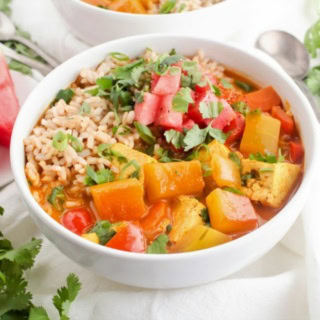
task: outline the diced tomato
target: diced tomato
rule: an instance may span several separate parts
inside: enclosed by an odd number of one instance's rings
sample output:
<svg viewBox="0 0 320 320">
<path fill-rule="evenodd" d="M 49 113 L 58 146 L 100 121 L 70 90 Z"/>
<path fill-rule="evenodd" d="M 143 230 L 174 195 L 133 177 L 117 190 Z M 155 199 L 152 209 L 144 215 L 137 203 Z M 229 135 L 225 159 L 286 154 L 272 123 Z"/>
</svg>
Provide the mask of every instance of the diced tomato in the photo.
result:
<svg viewBox="0 0 320 320">
<path fill-rule="evenodd" d="M 159 96 L 146 92 L 144 95 L 144 101 L 135 105 L 135 120 L 145 125 L 147 125 L 152 124 L 155 120 L 160 104 L 161 99 Z"/>
<path fill-rule="evenodd" d="M 218 117 L 214 119 L 212 123 L 212 127 L 218 129 L 222 130 L 227 126 L 236 118 L 236 114 L 232 107 L 224 100 L 219 101 L 222 103 L 224 108 L 218 116 Z M 205 119 L 205 122 L 208 126 L 212 119 L 211 119 Z"/>
<path fill-rule="evenodd" d="M 0 145 L 2 145 L 9 148 L 10 144 L 11 136 L 15 120 L 19 111 L 19 104 L 16 96 L 13 82 L 10 75 L 8 67 L 5 60 L 4 56 L 0 52 Z"/>
<path fill-rule="evenodd" d="M 165 201 L 159 201 L 153 205 L 149 210 L 148 215 L 141 220 L 140 219 L 140 224 L 148 240 L 153 241 L 159 234 L 163 233 L 165 227 L 166 226 L 162 225 L 165 219 L 169 220 L 169 210 L 168 203 Z"/>
<path fill-rule="evenodd" d="M 168 70 L 167 74 L 160 76 L 158 79 L 152 80 L 156 82 L 152 84 L 152 93 L 155 94 L 162 96 L 171 95 L 171 94 L 175 95 L 178 91 L 180 86 L 181 73 L 181 69 L 178 70 L 180 71 L 175 74 L 171 74 Z"/>
<path fill-rule="evenodd" d="M 281 128 L 285 133 L 290 135 L 294 133 L 295 126 L 293 118 L 287 114 L 285 112 L 280 106 L 275 106 L 273 107 L 272 108 L 272 116 L 277 119 L 280 120 L 281 124 Z"/>
<path fill-rule="evenodd" d="M 206 83 L 202 86 L 198 84 L 195 85 L 195 91 L 200 94 L 207 92 L 210 88 L 209 84 L 207 83 Z"/>
<path fill-rule="evenodd" d="M 183 120 L 183 126 L 182 124 L 183 129 L 189 130 L 192 129 L 195 124 L 195 122 L 191 119 L 187 118 Z"/>
<path fill-rule="evenodd" d="M 174 95 L 167 95 L 162 98 L 160 105 L 159 111 L 156 117 L 155 123 L 157 126 L 161 126 L 165 128 L 166 129 L 174 129 L 180 131 L 182 130 L 183 116 L 182 112 L 177 112 L 172 110 L 172 102 Z"/>
<path fill-rule="evenodd" d="M 245 127 L 245 119 L 243 115 L 238 112 L 236 112 L 236 117 L 232 120 L 230 124 L 224 128 L 224 132 L 229 133 L 231 133 L 230 134 L 227 139 L 226 142 L 227 145 L 230 145 L 241 138 Z"/>
<path fill-rule="evenodd" d="M 120 227 L 116 234 L 106 245 L 107 247 L 125 251 L 140 253 L 144 253 L 146 250 L 146 240 L 142 230 L 140 226 L 134 223 L 129 222 L 124 225 Z"/>
<path fill-rule="evenodd" d="M 247 103 L 251 109 L 259 109 L 263 111 L 268 111 L 274 106 L 278 106 L 281 104 L 281 100 L 279 96 L 272 86 L 267 87 L 259 90 L 245 95 Z"/>
<path fill-rule="evenodd" d="M 62 225 L 71 231 L 79 235 L 83 234 L 88 229 L 93 226 L 94 222 L 90 212 L 87 209 L 83 208 L 78 208 L 76 209 L 72 209 L 67 211 L 63 216 L 61 221 Z"/>
<path fill-rule="evenodd" d="M 295 163 L 301 163 L 303 159 L 304 153 L 304 149 L 301 143 L 299 142 L 291 142 L 289 143 L 290 149 L 290 156 L 291 160 Z"/>
<path fill-rule="evenodd" d="M 160 77 L 161 76 L 156 73 L 154 71 L 151 76 L 151 92 L 153 92 L 154 88 L 158 81 Z"/>
</svg>

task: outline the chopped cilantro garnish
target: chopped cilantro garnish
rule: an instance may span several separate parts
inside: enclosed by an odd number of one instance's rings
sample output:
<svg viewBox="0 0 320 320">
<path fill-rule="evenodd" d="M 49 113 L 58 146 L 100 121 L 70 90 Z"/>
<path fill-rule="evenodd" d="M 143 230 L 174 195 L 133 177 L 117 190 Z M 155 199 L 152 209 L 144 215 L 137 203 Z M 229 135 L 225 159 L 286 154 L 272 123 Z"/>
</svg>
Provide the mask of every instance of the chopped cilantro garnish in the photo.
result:
<svg viewBox="0 0 320 320">
<path fill-rule="evenodd" d="M 242 115 L 246 117 L 246 115 L 250 112 L 250 108 L 249 107 L 246 103 L 242 101 L 237 101 L 239 102 L 235 102 L 231 105 L 234 110 L 241 113 Z"/>
<path fill-rule="evenodd" d="M 253 87 L 249 84 L 245 82 L 239 80 L 235 80 L 235 83 L 238 87 L 246 92 L 251 92 L 253 89 Z"/>
<path fill-rule="evenodd" d="M 201 114 L 204 119 L 217 118 L 223 109 L 224 108 L 222 103 L 219 101 L 212 101 L 208 102 L 202 102 L 200 103 L 200 107 L 199 109 Z"/>
<path fill-rule="evenodd" d="M 236 155 L 238 154 L 234 152 L 230 152 L 228 158 L 229 156 L 229 159 L 236 163 L 236 164 L 241 170 L 241 161 L 238 155 Z"/>
<path fill-rule="evenodd" d="M 227 89 L 229 89 L 233 87 L 233 85 L 226 79 L 222 78 L 220 81 L 223 87 Z"/>
<path fill-rule="evenodd" d="M 178 112 L 185 113 L 189 110 L 188 109 L 190 103 L 194 103 L 194 101 L 191 95 L 191 89 L 189 88 L 181 88 L 178 92 L 174 97 L 172 103 L 172 108 L 173 110 Z"/>
<path fill-rule="evenodd" d="M 114 181 L 114 175 L 112 171 L 108 169 L 104 169 L 96 171 L 90 166 L 87 166 L 86 169 L 86 173 L 87 175 L 84 180 L 84 184 L 87 186 L 92 186 L 97 184 L 101 184 Z"/>
<path fill-rule="evenodd" d="M 79 140 L 79 139 L 69 134 L 67 135 L 68 137 L 68 141 L 71 145 L 73 149 L 77 152 L 81 152 L 83 149 L 84 148 L 82 143 Z"/>
<path fill-rule="evenodd" d="M 157 156 L 159 157 L 158 161 L 161 162 L 165 163 L 167 162 L 171 162 L 175 159 L 172 159 L 169 155 L 169 151 L 164 149 L 160 147 L 159 147 L 156 152 Z"/>
<path fill-rule="evenodd" d="M 182 55 L 177 55 L 179 54 L 172 55 L 164 54 L 160 56 L 155 63 L 153 68 L 155 72 L 159 75 L 164 75 L 172 64 L 176 63 L 184 58 Z"/>
<path fill-rule="evenodd" d="M 144 92 L 140 91 L 136 91 L 138 92 L 135 92 L 135 102 L 138 103 L 142 103 L 144 100 Z"/>
<path fill-rule="evenodd" d="M 106 158 L 111 161 L 115 158 L 120 162 L 118 163 L 124 163 L 128 162 L 127 158 L 122 155 L 122 154 L 115 150 L 111 149 L 111 145 L 109 144 L 100 144 L 98 147 L 97 152 L 100 157 L 105 158 Z"/>
<path fill-rule="evenodd" d="M 259 152 L 255 154 L 250 154 L 249 157 L 250 160 L 254 160 L 269 163 L 273 163 L 282 162 L 286 159 L 285 158 L 282 154 L 281 149 L 279 149 L 278 152 L 278 158 L 274 155 L 270 153 L 265 153 L 267 154 L 263 155 L 260 153 Z"/>
<path fill-rule="evenodd" d="M 183 142 L 184 136 L 182 133 L 172 129 L 167 131 L 166 131 L 164 135 L 166 139 L 167 143 L 171 143 L 175 148 L 179 149 L 183 147 Z"/>
<path fill-rule="evenodd" d="M 243 192 L 240 190 L 236 188 L 228 187 L 224 187 L 223 190 L 234 193 L 239 195 L 243 195 Z"/>
<path fill-rule="evenodd" d="M 130 174 L 130 178 L 134 178 L 139 179 L 140 175 L 141 168 L 139 164 L 136 160 L 131 160 L 124 166 L 123 167 L 120 172 L 119 177 L 120 180 L 124 178 L 123 177 L 127 168 L 130 168 L 128 167 L 132 166 L 136 169 L 135 170 L 134 172 Z"/>
<path fill-rule="evenodd" d="M 211 91 L 217 96 L 221 96 L 221 92 L 219 88 L 216 86 L 212 84 L 212 83 L 208 77 L 205 77 L 206 81 L 207 82 L 209 86 Z"/>
<path fill-rule="evenodd" d="M 48 198 L 48 202 L 52 204 L 54 208 L 60 211 L 62 211 L 63 207 L 62 206 L 65 201 L 65 197 L 64 190 L 63 186 L 59 186 L 52 189 L 51 193 Z"/>
<path fill-rule="evenodd" d="M 150 254 L 163 254 L 167 253 L 166 247 L 169 241 L 169 239 L 167 235 L 165 234 L 160 234 L 147 248 L 147 253 Z"/>
<path fill-rule="evenodd" d="M 74 95 L 74 91 L 70 88 L 66 89 L 63 89 L 59 91 L 55 99 L 55 103 L 56 102 L 62 99 L 63 100 L 68 104 L 71 100 Z"/>
<path fill-rule="evenodd" d="M 182 69 L 186 71 L 187 71 L 188 75 L 186 77 L 184 74 L 184 80 L 182 81 L 186 81 L 187 86 L 191 86 L 192 88 L 195 84 L 199 84 L 200 83 L 202 78 L 202 74 L 200 70 L 199 69 L 198 63 L 194 61 L 190 61 L 188 60 L 183 62 Z"/>
<path fill-rule="evenodd" d="M 306 33 L 304 41 L 305 46 L 311 55 L 313 59 L 317 57 L 317 50 L 320 49 L 320 20 L 318 20 L 315 24 L 310 27 Z"/>
<path fill-rule="evenodd" d="M 203 208 L 200 213 L 200 216 L 205 224 L 205 225 L 210 226 L 211 226 L 210 220 L 209 213 L 207 208 Z"/>
<path fill-rule="evenodd" d="M 212 167 L 209 165 L 205 163 L 201 163 L 202 172 L 204 177 L 207 177 L 211 175 L 212 173 Z"/>
<path fill-rule="evenodd" d="M 176 0 L 168 0 L 160 7 L 159 12 L 161 14 L 167 14 L 171 12 L 174 8 L 176 4 Z"/>
<path fill-rule="evenodd" d="M 54 135 L 53 139 L 52 146 L 59 151 L 63 151 L 67 148 L 68 142 L 68 135 L 61 131 L 59 131 Z"/>
<path fill-rule="evenodd" d="M 90 105 L 86 102 L 83 102 L 83 103 L 80 108 L 79 113 L 81 115 L 86 114 L 90 114 L 91 110 L 91 109 Z"/>
<path fill-rule="evenodd" d="M 113 82 L 113 77 L 111 76 L 106 76 L 99 78 L 96 81 L 97 86 L 98 84 L 99 89 L 103 91 L 110 90 L 112 86 Z"/>
<path fill-rule="evenodd" d="M 107 220 L 104 220 L 96 222 L 95 226 L 86 233 L 96 233 L 99 239 L 99 243 L 102 245 L 105 245 L 116 233 L 116 231 L 112 228 L 112 224 L 108 221 Z"/>
<path fill-rule="evenodd" d="M 149 144 L 154 144 L 156 140 L 156 139 L 153 135 L 150 129 L 146 126 L 136 121 L 135 120 L 134 124 L 136 128 L 138 133 L 142 140 Z"/>
</svg>

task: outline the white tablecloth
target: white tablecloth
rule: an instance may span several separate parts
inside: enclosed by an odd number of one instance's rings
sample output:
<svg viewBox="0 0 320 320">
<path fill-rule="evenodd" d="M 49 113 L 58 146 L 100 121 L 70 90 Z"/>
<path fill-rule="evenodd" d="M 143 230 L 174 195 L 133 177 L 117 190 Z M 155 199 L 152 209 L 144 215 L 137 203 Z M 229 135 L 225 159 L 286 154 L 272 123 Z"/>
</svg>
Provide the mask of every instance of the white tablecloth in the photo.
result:
<svg viewBox="0 0 320 320">
<path fill-rule="evenodd" d="M 57 288 L 63 284 L 68 273 L 74 272 L 80 277 L 83 288 L 71 311 L 72 319 L 104 319 L 193 320 L 198 319 L 207 320 L 211 319 L 222 320 L 320 320 L 320 216 L 318 199 L 320 192 L 320 177 L 318 177 L 303 214 L 283 241 L 257 262 L 228 278 L 206 285 L 193 288 L 174 290 L 147 290 L 127 287 L 101 278 L 78 266 L 63 255 L 48 241 L 43 237 L 25 210 L 14 183 L 10 185 L 0 192 L 0 203 L 6 210 L 5 216 L 0 219 L 0 229 L 16 244 L 22 243 L 33 237 L 44 238 L 43 248 L 37 260 L 36 266 L 27 274 L 35 305 L 45 305 L 55 320 L 57 316 L 51 302 L 51 298 Z M 248 12 L 238 12 L 244 27 L 242 33 L 228 39 L 252 46 L 259 33 L 269 29 L 281 29 L 291 32 L 302 39 L 306 29 L 316 18 L 307 0 L 238 0 L 252 2 L 252 10 Z M 70 34 L 49 0 L 13 0 L 13 18 L 21 27 L 30 32 L 38 43 L 61 61 L 81 51 L 87 47 Z"/>
</svg>

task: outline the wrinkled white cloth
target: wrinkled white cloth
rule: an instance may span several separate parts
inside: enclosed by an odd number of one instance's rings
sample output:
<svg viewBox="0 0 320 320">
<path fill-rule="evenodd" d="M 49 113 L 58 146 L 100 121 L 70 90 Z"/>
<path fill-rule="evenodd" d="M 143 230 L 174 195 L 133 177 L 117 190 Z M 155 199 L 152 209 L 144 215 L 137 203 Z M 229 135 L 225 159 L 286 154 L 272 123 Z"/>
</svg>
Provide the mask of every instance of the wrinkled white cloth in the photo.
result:
<svg viewBox="0 0 320 320">
<path fill-rule="evenodd" d="M 320 320 L 320 211 L 318 201 L 320 190 L 320 175 L 318 174 L 310 197 L 301 216 L 284 239 L 260 260 L 228 278 L 198 287 L 175 290 L 149 290 L 127 287 L 99 277 L 80 267 L 63 255 L 48 241 L 42 235 L 31 219 L 18 195 L 17 189 L 14 183 L 0 191 L 0 205 L 6 209 L 5 216 L 0 219 L 0 229 L 16 244 L 20 244 L 34 237 L 43 238 L 44 242 L 35 267 L 27 274 L 30 289 L 34 294 L 34 304 L 46 306 L 54 320 L 58 318 L 50 299 L 57 288 L 63 284 L 68 273 L 75 272 L 80 278 L 84 288 L 71 309 L 71 319 L 111 319 L 130 320 L 137 319 L 160 320 L 209 320 L 214 319 L 221 320 Z M 225 40 L 238 41 L 246 45 L 253 45 L 256 38 L 261 32 L 271 29 L 280 29 L 288 31 L 302 39 L 306 29 L 316 18 L 315 10 L 311 8 L 311 0 L 237 0 L 241 1 L 251 1 L 252 5 L 250 12 L 239 12 L 239 23 L 245 24 L 242 33 Z M 13 19 L 21 27 L 32 34 L 33 39 L 54 56 L 61 61 L 83 50 L 87 47 L 68 32 L 67 28 L 49 0 L 13 0 Z"/>
</svg>

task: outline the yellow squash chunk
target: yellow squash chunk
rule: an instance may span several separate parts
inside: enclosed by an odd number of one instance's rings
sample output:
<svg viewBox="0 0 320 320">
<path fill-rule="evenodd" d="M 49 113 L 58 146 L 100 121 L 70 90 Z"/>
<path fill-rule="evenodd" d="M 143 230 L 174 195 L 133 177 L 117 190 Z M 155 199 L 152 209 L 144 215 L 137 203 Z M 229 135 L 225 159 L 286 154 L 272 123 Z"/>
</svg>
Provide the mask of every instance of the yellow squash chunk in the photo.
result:
<svg viewBox="0 0 320 320">
<path fill-rule="evenodd" d="M 99 244 L 99 239 L 96 233 L 90 233 L 86 234 L 82 234 L 82 237 L 85 239 L 97 244 Z"/>
<path fill-rule="evenodd" d="M 185 233 L 181 240 L 174 245 L 170 250 L 170 252 L 188 252 L 200 250 L 205 249 L 212 247 L 231 241 L 233 238 L 209 227 L 201 225 L 196 225 L 192 229 Z"/>
<path fill-rule="evenodd" d="M 172 218 L 173 222 L 172 225 L 172 229 L 169 234 L 170 241 L 175 242 L 179 241 L 184 235 L 184 234 L 195 226 L 200 225 L 204 225 L 203 219 L 201 217 L 201 211 L 206 208 L 204 205 L 194 198 L 186 196 L 180 196 L 175 201 L 172 208 Z"/>
<path fill-rule="evenodd" d="M 261 113 L 254 112 L 247 114 L 246 120 L 246 124 L 243 136 L 241 142 L 240 147 L 240 151 L 246 155 L 258 153 L 264 154 L 269 153 L 276 155 L 278 150 L 278 145 L 281 123 L 280 121 L 267 115 Z"/>
<path fill-rule="evenodd" d="M 224 233 L 233 234 L 252 230 L 256 228 L 258 220 L 254 209 L 249 199 L 245 196 L 240 195 L 217 188 L 213 191 L 210 194 L 206 199 L 206 201 L 209 212 L 210 221 L 213 228 Z"/>
<path fill-rule="evenodd" d="M 211 163 L 212 167 L 212 176 L 216 183 L 220 187 L 231 187 L 239 189 L 241 188 L 241 183 L 240 170 L 236 163 L 228 158 L 223 157 L 218 154 L 213 154 Z"/>
<path fill-rule="evenodd" d="M 140 168 L 140 173 L 139 180 L 143 186 L 144 180 L 144 173 L 143 168 L 144 164 L 149 163 L 156 163 L 157 161 L 153 158 L 143 153 L 133 149 L 121 143 L 117 143 L 113 145 L 112 144 L 111 149 L 121 155 L 127 159 L 127 162 L 119 161 L 119 158 L 114 156 L 112 160 L 112 165 L 118 168 L 120 172 L 126 166 L 129 161 L 135 160 L 139 164 Z M 134 165 L 131 165 L 125 169 L 122 173 L 122 179 L 130 178 L 131 175 L 136 169 Z M 117 179 L 120 176 L 118 175 Z"/>
<path fill-rule="evenodd" d="M 199 161 L 195 160 L 196 161 L 184 162 L 158 163 L 149 163 L 144 165 L 145 183 L 145 188 L 149 201 L 153 203 L 159 200 L 171 198 L 182 195 L 197 195 L 201 194 L 204 186 L 204 181 L 203 181 L 201 165 Z"/>
<path fill-rule="evenodd" d="M 140 182 L 136 179 L 126 179 L 93 186 L 90 189 L 99 217 L 103 220 L 108 220 L 111 222 L 128 221 L 137 220 L 143 217 L 146 212 L 143 196 L 143 188 Z"/>
<path fill-rule="evenodd" d="M 252 178 L 247 180 L 246 186 L 241 189 L 251 200 L 260 202 L 264 205 L 276 208 L 280 207 L 288 196 L 296 184 L 301 174 L 301 166 L 289 163 L 279 163 L 271 164 L 248 159 L 242 159 L 242 165 L 243 175 L 251 174 Z"/>
</svg>

